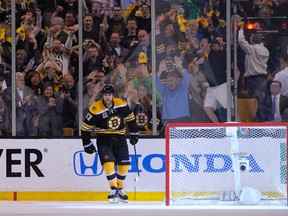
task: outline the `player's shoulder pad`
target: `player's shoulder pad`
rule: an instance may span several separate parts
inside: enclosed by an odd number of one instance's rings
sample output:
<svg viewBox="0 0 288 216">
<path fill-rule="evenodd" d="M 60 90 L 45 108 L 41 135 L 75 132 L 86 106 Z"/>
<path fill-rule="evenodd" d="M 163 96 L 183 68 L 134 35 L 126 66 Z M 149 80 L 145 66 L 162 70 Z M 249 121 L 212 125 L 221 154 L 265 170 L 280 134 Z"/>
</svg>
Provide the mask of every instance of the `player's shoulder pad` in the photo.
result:
<svg viewBox="0 0 288 216">
<path fill-rule="evenodd" d="M 125 100 L 121 98 L 114 98 L 114 107 L 125 106 L 127 106 L 127 104 L 126 100 Z"/>
<path fill-rule="evenodd" d="M 95 115 L 99 113 L 104 109 L 106 108 L 104 106 L 102 100 L 100 100 L 95 102 L 89 107 L 89 112 Z"/>
</svg>

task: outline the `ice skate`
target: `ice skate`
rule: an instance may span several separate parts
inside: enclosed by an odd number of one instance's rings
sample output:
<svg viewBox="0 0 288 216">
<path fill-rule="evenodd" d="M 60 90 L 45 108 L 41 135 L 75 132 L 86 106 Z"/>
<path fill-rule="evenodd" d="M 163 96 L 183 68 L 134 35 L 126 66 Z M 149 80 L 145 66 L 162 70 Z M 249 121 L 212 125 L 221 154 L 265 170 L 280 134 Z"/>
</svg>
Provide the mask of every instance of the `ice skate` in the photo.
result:
<svg viewBox="0 0 288 216">
<path fill-rule="evenodd" d="M 109 195 L 108 194 L 108 199 L 110 203 L 118 203 L 119 202 L 117 192 L 117 188 L 113 187 L 112 189 L 111 187 L 111 191 Z"/>
<path fill-rule="evenodd" d="M 123 189 L 118 189 L 118 192 L 119 200 L 124 203 L 128 203 L 128 197 L 124 191 Z"/>
</svg>

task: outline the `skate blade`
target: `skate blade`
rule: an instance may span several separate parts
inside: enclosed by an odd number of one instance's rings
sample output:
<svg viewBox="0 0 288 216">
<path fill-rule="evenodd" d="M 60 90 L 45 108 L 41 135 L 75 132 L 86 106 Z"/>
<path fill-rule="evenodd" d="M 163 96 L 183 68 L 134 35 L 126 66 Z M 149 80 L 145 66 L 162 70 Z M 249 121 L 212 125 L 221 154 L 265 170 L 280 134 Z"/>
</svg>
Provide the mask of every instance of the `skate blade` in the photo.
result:
<svg viewBox="0 0 288 216">
<path fill-rule="evenodd" d="M 128 200 L 126 200 L 119 198 L 120 202 L 124 203 L 128 203 Z"/>
<path fill-rule="evenodd" d="M 115 204 L 120 202 L 119 201 L 118 198 L 114 198 L 112 199 L 108 199 L 109 203 Z"/>
</svg>

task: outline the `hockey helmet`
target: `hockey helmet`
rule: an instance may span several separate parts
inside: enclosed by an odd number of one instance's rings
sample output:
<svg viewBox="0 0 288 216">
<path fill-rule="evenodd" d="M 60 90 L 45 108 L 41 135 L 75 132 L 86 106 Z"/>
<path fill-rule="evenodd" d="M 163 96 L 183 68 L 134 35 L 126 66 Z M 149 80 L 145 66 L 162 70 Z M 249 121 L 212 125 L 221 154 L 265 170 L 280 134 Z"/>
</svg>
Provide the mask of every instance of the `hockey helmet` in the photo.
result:
<svg viewBox="0 0 288 216">
<path fill-rule="evenodd" d="M 110 93 L 114 95 L 115 94 L 115 90 L 113 86 L 111 85 L 105 85 L 102 90 L 102 95 L 104 95 L 106 93 Z"/>
</svg>

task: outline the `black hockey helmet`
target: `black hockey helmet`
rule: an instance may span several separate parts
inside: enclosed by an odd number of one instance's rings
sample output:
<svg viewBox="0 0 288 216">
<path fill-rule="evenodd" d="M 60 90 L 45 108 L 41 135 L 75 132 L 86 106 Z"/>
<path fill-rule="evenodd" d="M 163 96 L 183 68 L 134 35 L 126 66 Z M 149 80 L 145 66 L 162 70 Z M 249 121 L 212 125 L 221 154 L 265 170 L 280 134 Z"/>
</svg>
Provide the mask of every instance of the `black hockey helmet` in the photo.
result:
<svg viewBox="0 0 288 216">
<path fill-rule="evenodd" d="M 102 90 L 102 95 L 104 95 L 106 93 L 110 93 L 114 95 L 115 94 L 115 90 L 113 86 L 111 85 L 105 85 Z"/>
</svg>

